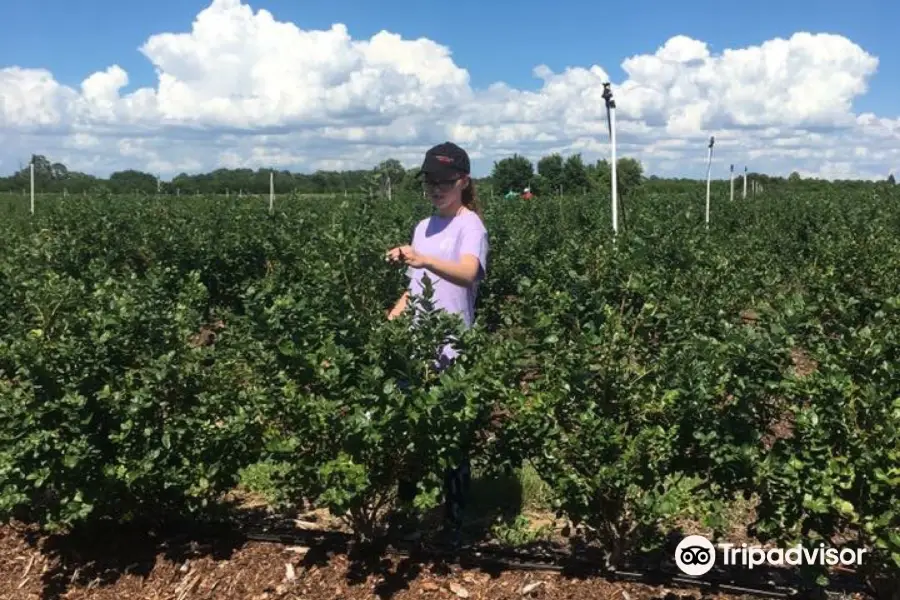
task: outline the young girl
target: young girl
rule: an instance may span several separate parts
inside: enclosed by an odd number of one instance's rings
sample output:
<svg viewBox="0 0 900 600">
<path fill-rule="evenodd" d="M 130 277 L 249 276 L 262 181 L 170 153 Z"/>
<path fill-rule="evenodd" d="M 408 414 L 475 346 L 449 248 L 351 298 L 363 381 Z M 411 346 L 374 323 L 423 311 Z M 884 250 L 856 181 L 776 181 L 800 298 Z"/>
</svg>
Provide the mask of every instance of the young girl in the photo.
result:
<svg viewBox="0 0 900 600">
<path fill-rule="evenodd" d="M 426 154 L 419 176 L 424 178 L 425 191 L 437 213 L 417 223 L 411 244 L 394 248 L 388 252 L 389 259 L 402 261 L 409 267 L 410 287 L 400 298 L 388 315 L 389 320 L 405 311 L 410 294 L 422 295 L 422 277 L 427 272 L 434 289 L 433 300 L 436 308 L 459 314 L 467 327 L 472 327 L 478 284 L 486 275 L 489 246 L 487 232 L 481 218 L 481 210 L 470 174 L 470 162 L 467 153 L 457 145 L 447 142 L 430 149 Z M 462 510 L 470 478 L 468 460 L 445 476 L 444 490 L 447 519 L 458 539 Z M 438 368 L 446 368 L 459 353 L 449 344 L 442 349 Z M 401 481 L 401 495 L 408 496 L 414 489 L 403 493 Z"/>
</svg>

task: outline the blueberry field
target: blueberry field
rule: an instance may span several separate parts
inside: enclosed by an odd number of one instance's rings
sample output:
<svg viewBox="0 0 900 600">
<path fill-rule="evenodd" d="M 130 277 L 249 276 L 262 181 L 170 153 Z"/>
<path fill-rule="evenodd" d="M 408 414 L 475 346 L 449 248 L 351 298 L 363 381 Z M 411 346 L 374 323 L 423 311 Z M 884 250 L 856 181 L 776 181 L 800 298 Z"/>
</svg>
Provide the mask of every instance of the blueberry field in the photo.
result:
<svg viewBox="0 0 900 600">
<path fill-rule="evenodd" d="M 324 510 L 361 541 L 378 539 L 397 504 L 397 480 L 403 475 L 419 483 L 411 508 L 424 513 L 439 506 L 443 471 L 468 453 L 477 478 L 538 502 L 569 540 L 579 538 L 609 568 L 630 564 L 635 555 L 666 547 L 669 524 L 686 520 L 725 540 L 737 534 L 766 544 L 865 547 L 860 578 L 883 590 L 900 589 L 900 195 L 837 185 L 812 189 L 790 186 L 732 202 L 717 190 L 707 228 L 702 191 L 643 189 L 624 201 L 619 234 L 612 236 L 609 199 L 591 195 L 485 202 L 484 219 L 490 239 L 490 263 L 479 293 L 476 328 L 464 331 L 454 317 L 426 310 L 420 327 L 412 328 L 410 314 L 389 322 L 385 315 L 407 285 L 403 268 L 383 260 L 387 249 L 410 241 L 414 224 L 431 212 L 421 197 L 279 197 L 270 215 L 267 198 L 126 195 L 42 197 L 33 217 L 20 194 L 0 200 L 0 515 L 56 533 L 106 520 L 129 523 L 208 515 L 254 473 L 272 504 Z M 446 372 L 434 373 L 429 360 L 448 334 L 456 335 L 462 358 Z M 493 532 L 512 545 L 521 515 L 513 515 Z M 826 585 L 833 572 L 825 567 L 802 573 L 812 585 Z"/>
</svg>

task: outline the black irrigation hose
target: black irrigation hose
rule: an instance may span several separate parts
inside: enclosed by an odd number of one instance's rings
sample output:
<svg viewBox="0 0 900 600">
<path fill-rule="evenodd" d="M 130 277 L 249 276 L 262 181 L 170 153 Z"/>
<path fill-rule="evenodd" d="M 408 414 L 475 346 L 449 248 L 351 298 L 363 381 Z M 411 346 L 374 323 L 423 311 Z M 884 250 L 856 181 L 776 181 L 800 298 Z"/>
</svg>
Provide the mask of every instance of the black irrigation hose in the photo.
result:
<svg viewBox="0 0 900 600">
<path fill-rule="evenodd" d="M 645 569 L 633 571 L 614 571 L 604 570 L 595 562 L 558 553 L 554 556 L 550 556 L 499 548 L 481 547 L 467 547 L 453 548 L 447 544 L 412 545 L 412 549 L 399 548 L 392 544 L 382 547 L 382 555 L 406 558 L 432 558 L 456 560 L 461 564 L 502 567 L 508 570 L 565 572 L 573 567 L 593 573 L 606 579 L 660 586 L 703 588 L 711 592 L 751 595 L 763 598 L 795 599 L 804 597 L 798 589 L 771 583 L 767 586 L 739 585 L 731 582 L 723 575 L 709 573 L 704 580 L 666 573 L 659 570 Z M 241 534 L 246 540 L 291 545 L 308 544 L 318 536 L 321 543 L 323 537 L 345 546 L 351 539 L 349 535 L 321 530 L 305 529 L 304 534 L 290 533 L 275 533 L 245 532 Z M 841 593 L 851 590 L 825 591 L 826 596 L 837 598 L 845 597 Z M 864 586 L 853 585 L 854 591 L 864 591 Z"/>
</svg>

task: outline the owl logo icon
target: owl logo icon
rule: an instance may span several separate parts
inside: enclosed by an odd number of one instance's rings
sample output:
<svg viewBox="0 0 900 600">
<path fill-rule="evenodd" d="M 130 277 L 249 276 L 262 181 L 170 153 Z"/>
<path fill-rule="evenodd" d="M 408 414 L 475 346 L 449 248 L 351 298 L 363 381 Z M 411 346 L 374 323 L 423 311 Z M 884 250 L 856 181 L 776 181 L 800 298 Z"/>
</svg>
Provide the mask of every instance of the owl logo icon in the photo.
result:
<svg viewBox="0 0 900 600">
<path fill-rule="evenodd" d="M 715 563 L 715 549 L 711 542 L 703 536 L 691 535 L 681 541 L 675 551 L 675 561 L 680 570 L 687 575 L 696 576 L 704 575 L 711 570 Z"/>
</svg>

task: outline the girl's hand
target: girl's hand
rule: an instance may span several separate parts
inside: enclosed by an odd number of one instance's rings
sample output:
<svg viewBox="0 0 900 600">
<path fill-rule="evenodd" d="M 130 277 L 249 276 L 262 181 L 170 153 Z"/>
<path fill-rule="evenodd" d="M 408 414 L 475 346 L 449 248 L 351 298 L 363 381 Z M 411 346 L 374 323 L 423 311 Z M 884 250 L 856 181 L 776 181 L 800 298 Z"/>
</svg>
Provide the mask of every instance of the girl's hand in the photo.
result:
<svg viewBox="0 0 900 600">
<path fill-rule="evenodd" d="M 401 247 L 395 247 L 387 252 L 385 259 L 389 261 L 397 262 L 401 260 L 400 253 Z"/>
<path fill-rule="evenodd" d="M 426 266 L 427 262 L 426 256 L 415 251 L 411 245 L 405 245 L 390 250 L 387 256 L 389 260 L 400 261 L 413 268 L 421 268 Z"/>
</svg>

